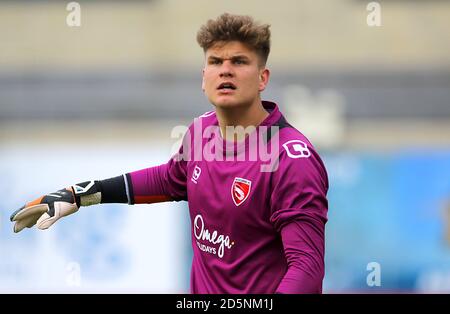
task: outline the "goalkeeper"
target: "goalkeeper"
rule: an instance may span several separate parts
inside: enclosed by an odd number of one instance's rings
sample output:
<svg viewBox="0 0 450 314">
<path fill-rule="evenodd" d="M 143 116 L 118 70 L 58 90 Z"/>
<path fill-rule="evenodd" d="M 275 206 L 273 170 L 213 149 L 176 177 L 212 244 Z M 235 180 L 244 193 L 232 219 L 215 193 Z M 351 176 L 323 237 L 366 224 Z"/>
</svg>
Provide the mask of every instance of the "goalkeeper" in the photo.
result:
<svg viewBox="0 0 450 314">
<path fill-rule="evenodd" d="M 104 203 L 154 203 L 166 201 L 187 201 L 190 213 L 193 255 L 190 288 L 193 293 L 321 293 L 324 274 L 324 246 L 328 204 L 327 200 L 328 180 L 325 167 L 310 141 L 300 132 L 288 123 L 275 103 L 261 100 L 260 94 L 268 85 L 270 72 L 266 65 L 270 49 L 270 25 L 256 23 L 251 17 L 223 14 L 214 20 L 210 20 L 198 31 L 197 40 L 206 55 L 202 78 L 202 89 L 215 110 L 202 115 L 191 124 L 179 151 L 165 164 L 128 173 L 104 180 L 94 180 L 75 184 L 30 202 L 12 214 L 15 232 L 35 226 L 40 229 L 47 229 L 62 217 L 75 213 L 81 207 Z M 257 145 L 270 143 L 277 162 L 271 171 L 262 171 L 265 161 L 249 158 L 254 147 L 249 143 L 256 133 Z M 253 133 L 245 135 L 227 132 L 227 126 L 255 127 Z M 199 152 L 204 153 L 214 146 L 216 159 L 193 157 Z M 200 127 L 202 134 L 209 134 L 199 140 L 190 137 L 196 127 Z M 275 132 L 258 132 L 268 127 Z"/>
</svg>

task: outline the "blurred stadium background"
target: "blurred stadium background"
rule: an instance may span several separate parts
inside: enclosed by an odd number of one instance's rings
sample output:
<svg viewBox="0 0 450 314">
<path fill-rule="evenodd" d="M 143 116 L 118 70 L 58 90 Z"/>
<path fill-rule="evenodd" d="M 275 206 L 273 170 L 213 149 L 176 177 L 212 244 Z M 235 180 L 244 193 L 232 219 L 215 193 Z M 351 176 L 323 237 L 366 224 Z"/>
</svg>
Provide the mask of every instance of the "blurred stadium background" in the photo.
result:
<svg viewBox="0 0 450 314">
<path fill-rule="evenodd" d="M 178 1 L 174 0 L 132 1 L 81 1 L 81 27 L 69 27 L 66 23 L 68 1 L 0 1 L 0 230 L 0 292 L 129 292 L 176 293 L 188 291 L 191 251 L 187 203 L 172 203 L 134 206 L 110 205 L 82 208 L 77 214 L 65 219 L 46 232 L 28 229 L 17 235 L 13 234 L 8 215 L 26 201 L 68 185 L 90 179 L 101 179 L 166 162 L 179 138 L 171 137 L 172 127 L 188 124 L 193 118 L 211 109 L 200 88 L 203 54 L 195 39 L 198 26 L 224 12 L 247 14 L 272 25 L 272 49 L 268 65 L 272 72 L 271 82 L 263 97 L 276 101 L 291 121 L 313 141 L 324 158 L 330 176 L 329 221 L 327 225 L 325 293 L 370 292 L 450 292 L 450 40 L 450 1 L 381 1 L 381 26 L 367 26 L 368 1 L 358 0 L 325 1 Z M 380 264 L 381 278 L 379 287 L 367 285 L 371 262 Z"/>
</svg>

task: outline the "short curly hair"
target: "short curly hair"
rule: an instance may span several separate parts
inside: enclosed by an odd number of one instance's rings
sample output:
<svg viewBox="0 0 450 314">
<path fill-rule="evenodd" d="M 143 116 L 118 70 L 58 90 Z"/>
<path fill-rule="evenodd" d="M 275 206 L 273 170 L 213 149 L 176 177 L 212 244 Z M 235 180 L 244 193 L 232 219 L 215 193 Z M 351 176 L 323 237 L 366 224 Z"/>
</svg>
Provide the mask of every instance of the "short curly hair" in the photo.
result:
<svg viewBox="0 0 450 314">
<path fill-rule="evenodd" d="M 219 42 L 239 41 L 246 45 L 257 53 L 261 58 L 262 63 L 265 65 L 267 61 L 270 50 L 270 24 L 261 24 L 254 21 L 252 17 L 244 15 L 236 15 L 225 13 L 213 20 L 211 18 L 207 23 L 200 28 L 197 34 L 197 42 L 202 47 L 205 52 L 214 45 Z"/>
</svg>

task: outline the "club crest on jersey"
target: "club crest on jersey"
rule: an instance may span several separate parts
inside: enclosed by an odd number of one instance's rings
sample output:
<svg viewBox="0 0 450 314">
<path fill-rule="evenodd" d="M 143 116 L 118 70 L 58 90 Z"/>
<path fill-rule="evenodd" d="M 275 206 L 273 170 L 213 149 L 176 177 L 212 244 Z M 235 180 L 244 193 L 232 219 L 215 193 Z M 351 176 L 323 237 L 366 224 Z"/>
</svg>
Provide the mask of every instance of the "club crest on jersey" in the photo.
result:
<svg viewBox="0 0 450 314">
<path fill-rule="evenodd" d="M 238 206 L 242 204 L 248 197 L 250 192 L 251 185 L 251 181 L 246 179 L 236 177 L 233 182 L 231 189 L 232 198 L 236 206 Z"/>
<path fill-rule="evenodd" d="M 287 153 L 290 158 L 306 158 L 310 157 L 311 153 L 307 146 L 307 144 L 300 140 L 291 140 L 283 144 L 283 146 L 285 149 Z"/>
</svg>

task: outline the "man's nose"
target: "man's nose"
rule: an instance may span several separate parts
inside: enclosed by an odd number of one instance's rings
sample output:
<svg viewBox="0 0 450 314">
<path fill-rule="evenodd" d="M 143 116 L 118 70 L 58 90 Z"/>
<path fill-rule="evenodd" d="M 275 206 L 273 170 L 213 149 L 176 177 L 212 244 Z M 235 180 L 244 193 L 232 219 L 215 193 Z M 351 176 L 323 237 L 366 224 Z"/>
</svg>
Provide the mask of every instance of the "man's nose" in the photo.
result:
<svg viewBox="0 0 450 314">
<path fill-rule="evenodd" d="M 221 67 L 220 72 L 220 77 L 231 77 L 235 74 L 233 74 L 233 70 L 231 66 L 231 63 L 227 60 L 228 61 L 224 61 Z"/>
</svg>

